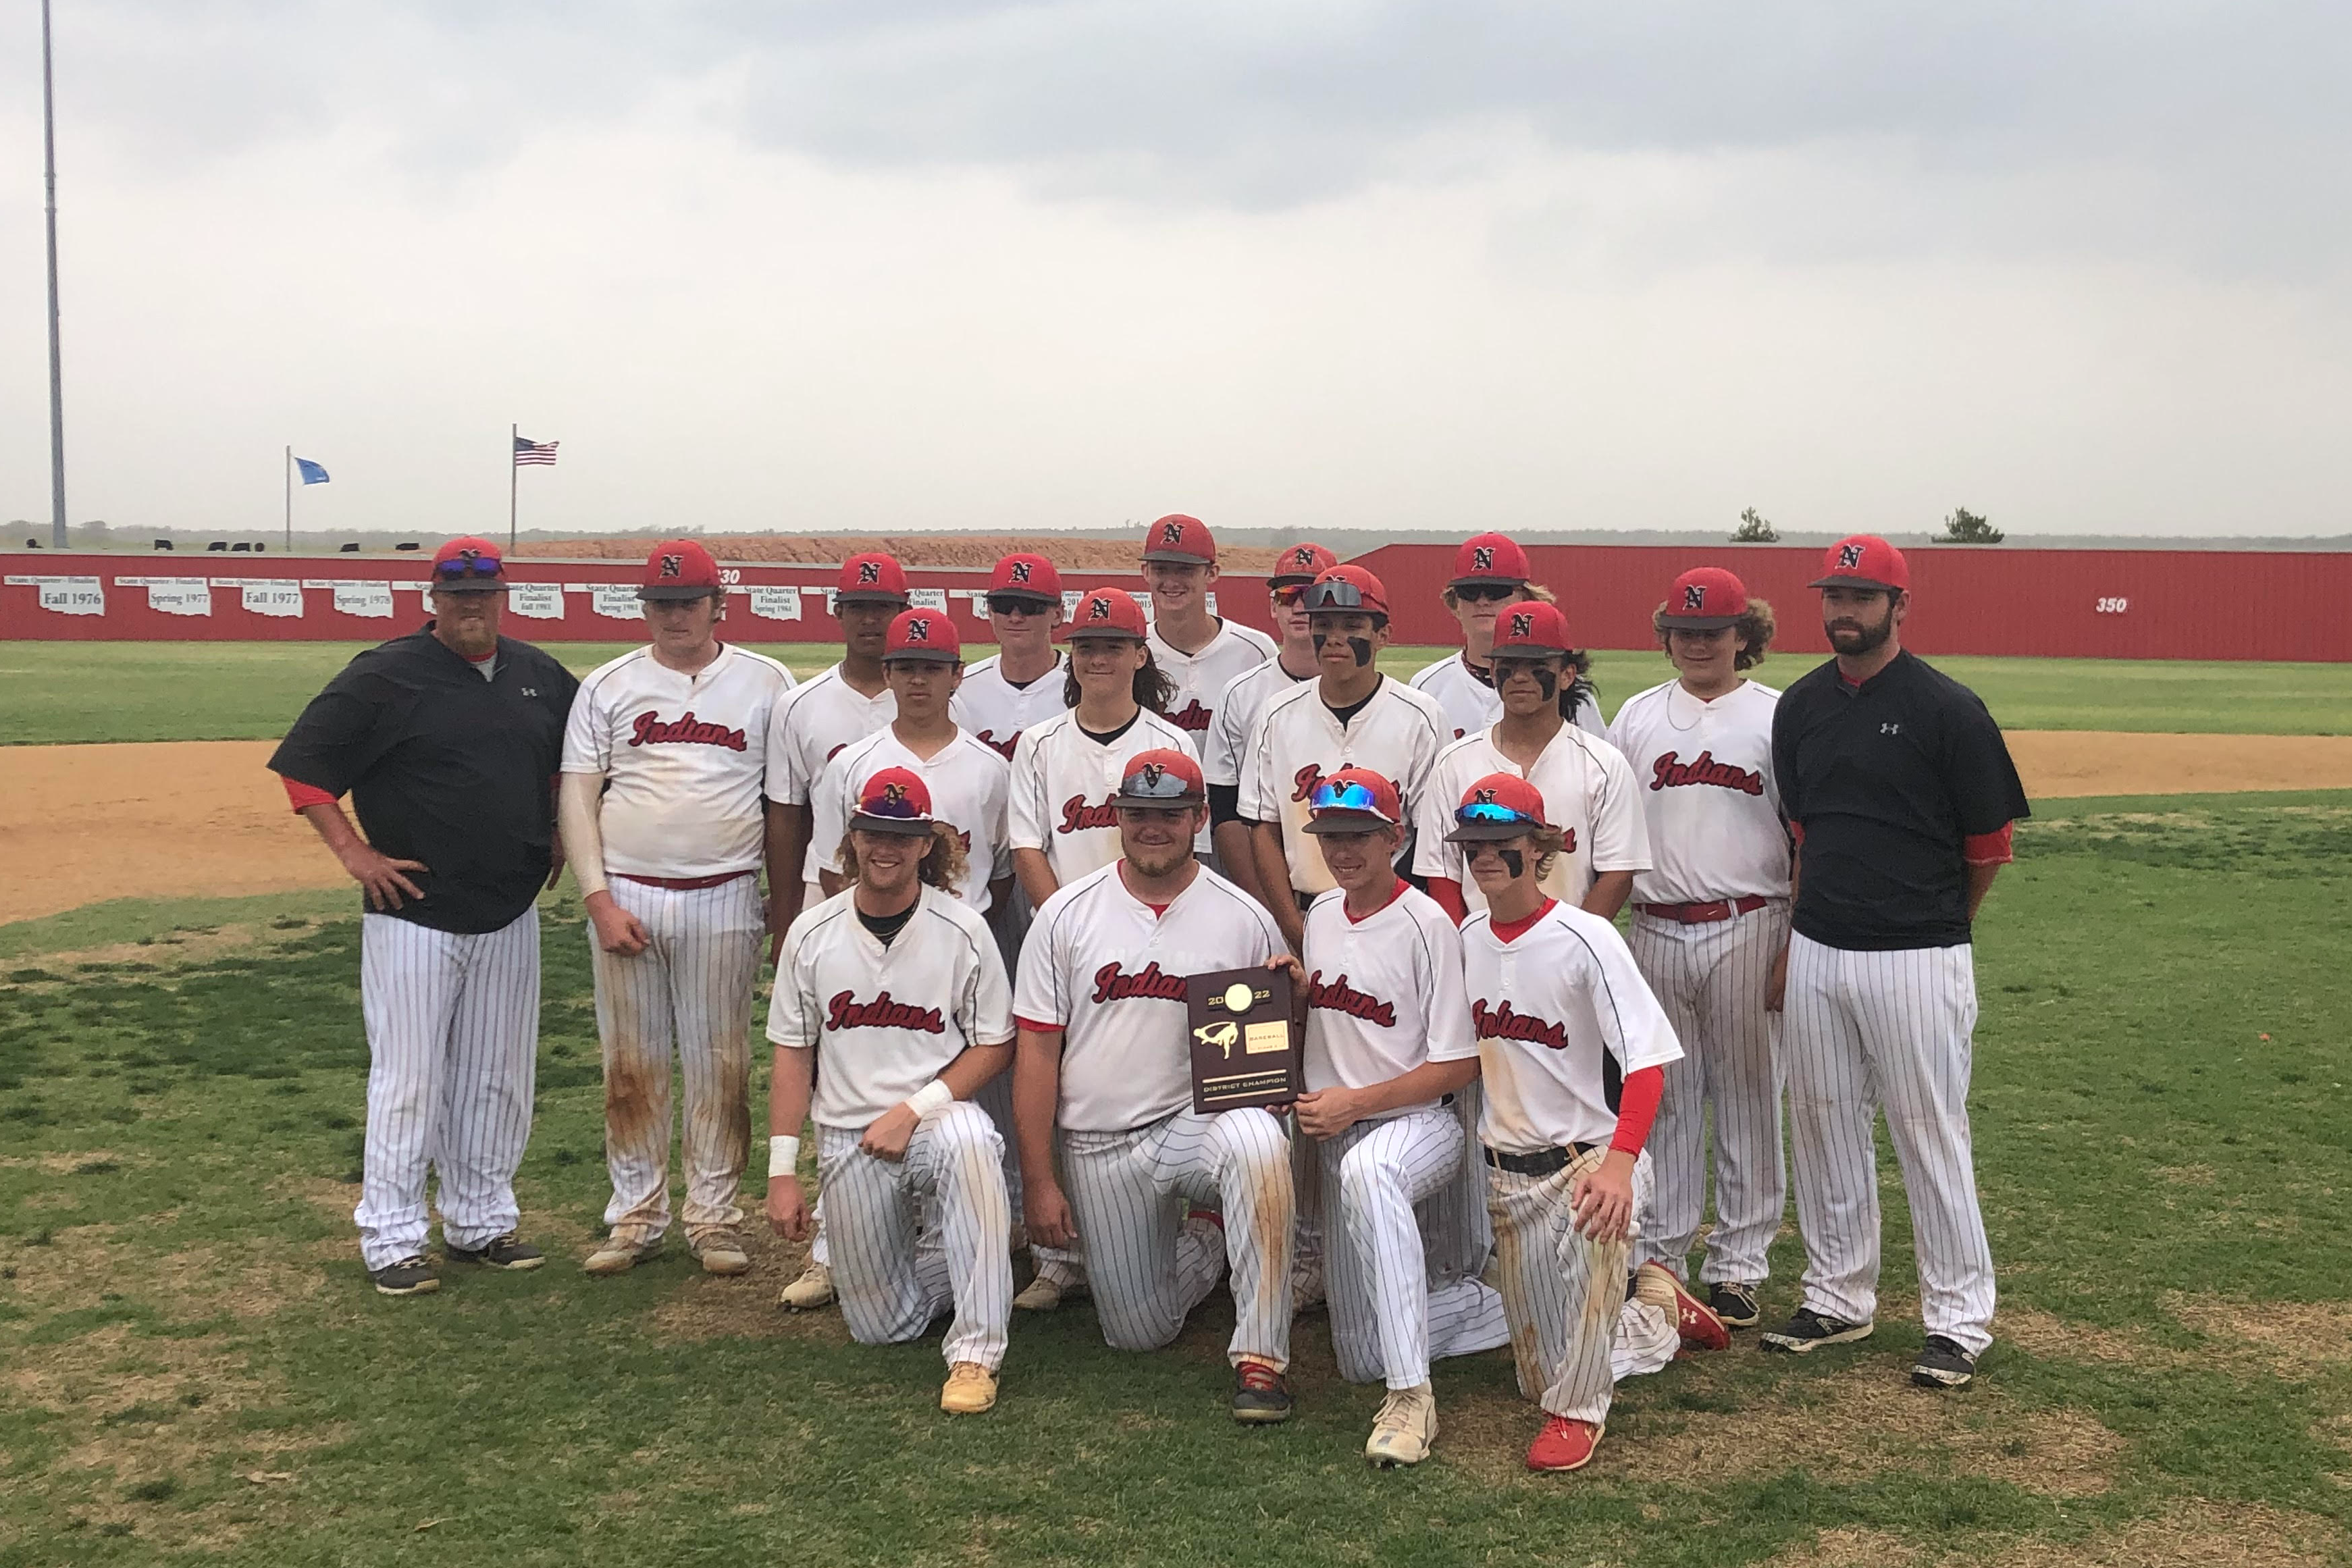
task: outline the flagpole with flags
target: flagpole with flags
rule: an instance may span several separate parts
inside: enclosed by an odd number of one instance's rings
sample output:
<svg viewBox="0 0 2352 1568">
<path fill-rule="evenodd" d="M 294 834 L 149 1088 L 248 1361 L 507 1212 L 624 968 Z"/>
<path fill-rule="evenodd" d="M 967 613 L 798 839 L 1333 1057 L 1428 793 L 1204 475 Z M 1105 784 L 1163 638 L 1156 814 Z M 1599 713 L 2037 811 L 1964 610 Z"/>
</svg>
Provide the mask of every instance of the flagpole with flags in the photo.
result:
<svg viewBox="0 0 2352 1568">
<path fill-rule="evenodd" d="M 516 547 L 517 500 L 519 492 L 519 466 L 515 459 L 520 440 L 518 423 L 510 426 L 510 441 L 508 452 L 510 487 L 509 531 L 509 553 L 512 554 Z"/>
<path fill-rule="evenodd" d="M 285 547 L 290 553 L 291 546 L 291 512 L 294 484 L 294 459 L 289 444 L 285 449 Z"/>
</svg>

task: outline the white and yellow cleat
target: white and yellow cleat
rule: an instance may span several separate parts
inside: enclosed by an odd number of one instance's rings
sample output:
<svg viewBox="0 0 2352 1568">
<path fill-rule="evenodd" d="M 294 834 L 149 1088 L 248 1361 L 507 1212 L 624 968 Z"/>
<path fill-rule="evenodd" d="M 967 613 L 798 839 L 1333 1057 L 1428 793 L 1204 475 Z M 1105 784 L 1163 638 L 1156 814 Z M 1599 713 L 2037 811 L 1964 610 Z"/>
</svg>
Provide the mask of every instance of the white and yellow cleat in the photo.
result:
<svg viewBox="0 0 2352 1568">
<path fill-rule="evenodd" d="M 981 1414 L 992 1409 L 997 1398 L 997 1378 L 992 1372 L 978 1363 L 960 1361 L 952 1365 L 941 1393 L 940 1404 L 942 1411 L 950 1414 Z"/>
<path fill-rule="evenodd" d="M 1366 1458 L 1381 1468 L 1416 1464 L 1427 1458 L 1435 1438 L 1437 1421 L 1433 1385 L 1426 1383 L 1411 1388 L 1391 1390 L 1384 1400 L 1365 1448 Z"/>
<path fill-rule="evenodd" d="M 1057 1310 L 1064 1302 L 1087 1294 L 1087 1287 L 1083 1278 L 1066 1278 L 1055 1273 L 1040 1272 L 1013 1298 L 1012 1305 L 1019 1310 L 1045 1312 Z"/>
<path fill-rule="evenodd" d="M 835 1300 L 835 1290 L 829 1266 L 812 1260 L 799 1277 L 783 1289 L 779 1297 L 779 1304 L 788 1310 L 802 1311 L 820 1310 L 832 1304 Z"/>
</svg>

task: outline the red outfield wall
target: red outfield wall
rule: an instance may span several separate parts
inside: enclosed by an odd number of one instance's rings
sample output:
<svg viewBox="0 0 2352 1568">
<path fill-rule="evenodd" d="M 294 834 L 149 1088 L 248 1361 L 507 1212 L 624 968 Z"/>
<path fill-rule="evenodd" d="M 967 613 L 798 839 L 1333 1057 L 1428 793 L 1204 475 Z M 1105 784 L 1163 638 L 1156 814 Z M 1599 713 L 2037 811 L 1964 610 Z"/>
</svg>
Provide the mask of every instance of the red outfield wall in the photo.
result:
<svg viewBox="0 0 2352 1568">
<path fill-rule="evenodd" d="M 2010 550 L 1977 545 L 1908 550 L 1914 599 L 1903 640 L 1923 653 L 2105 658 L 2352 661 L 2352 554 L 2218 552 Z M 1822 572 L 1820 549 L 1771 546 L 1530 546 L 1533 571 L 1558 595 L 1580 645 L 1608 649 L 1652 647 L 1651 615 L 1676 574 L 1696 565 L 1722 565 L 1738 573 L 1751 593 L 1773 604 L 1780 628 L 1775 646 L 1794 652 L 1826 652 L 1814 595 L 1804 585 Z M 1439 598 L 1454 560 L 1449 547 L 1397 544 L 1358 558 L 1389 587 L 1397 643 L 1442 644 L 1458 641 L 1458 628 Z"/>
<path fill-rule="evenodd" d="M 2066 551 L 1943 546 L 1909 552 L 1916 598 L 1905 640 L 1926 653 L 2352 662 L 2352 553 Z M 415 587 L 425 567 L 421 558 L 100 554 L 22 551 L 0 559 L 0 639 L 378 641 L 415 626 L 424 613 Z M 1808 581 L 1818 574 L 1821 552 L 1807 547 L 1532 546 L 1536 574 L 1558 593 L 1580 642 L 1599 648 L 1650 646 L 1649 615 L 1676 574 L 1695 564 L 1728 565 L 1780 612 L 1779 646 L 1791 652 L 1826 651 Z M 562 614 L 548 619 L 509 611 L 509 630 L 527 640 L 631 642 L 643 624 L 626 595 L 606 595 L 616 616 L 598 615 L 595 585 L 625 586 L 638 570 L 633 562 L 519 559 L 517 582 L 553 588 Z M 835 573 L 801 563 L 743 563 L 730 595 L 729 633 L 742 642 L 838 640 L 821 595 Z M 1447 645 L 1459 635 L 1439 595 L 1453 565 L 1450 547 L 1395 544 L 1360 557 L 1389 586 L 1398 643 Z M 910 569 L 910 584 L 943 595 L 969 636 L 985 631 L 973 602 L 986 577 L 974 569 Z M 1255 626 L 1267 626 L 1262 579 L 1229 574 L 1219 581 L 1221 610 Z M 390 584 L 391 615 L 362 615 L 337 608 L 335 584 Z M 152 605 L 149 583 L 184 586 L 184 611 L 200 595 L 207 614 L 173 613 Z M 1068 572 L 1064 585 L 1071 593 L 1107 582 L 1139 589 L 1133 574 Z M 803 590 L 798 619 L 782 617 L 775 588 Z M 280 584 L 248 608 L 247 584 Z"/>
<path fill-rule="evenodd" d="M 0 586 L 0 640 L 382 640 L 414 629 L 426 616 L 420 589 L 427 563 L 424 557 L 132 555 L 27 551 L 7 556 Z M 643 568 L 628 561 L 563 561 L 530 557 L 516 560 L 504 631 L 526 641 L 641 642 L 644 624 L 631 588 Z M 824 591 L 837 577 L 836 568 L 799 563 L 730 564 L 727 636 L 740 642 L 839 641 L 839 627 L 826 608 Z M 977 601 L 988 579 L 985 570 L 917 567 L 907 574 L 917 601 L 945 605 L 967 638 L 988 635 Z M 1219 582 L 1220 611 L 1262 629 L 1270 629 L 1262 578 L 1228 575 Z M 1066 597 L 1106 583 L 1140 592 L 1134 574 L 1072 572 L 1062 574 Z"/>
</svg>

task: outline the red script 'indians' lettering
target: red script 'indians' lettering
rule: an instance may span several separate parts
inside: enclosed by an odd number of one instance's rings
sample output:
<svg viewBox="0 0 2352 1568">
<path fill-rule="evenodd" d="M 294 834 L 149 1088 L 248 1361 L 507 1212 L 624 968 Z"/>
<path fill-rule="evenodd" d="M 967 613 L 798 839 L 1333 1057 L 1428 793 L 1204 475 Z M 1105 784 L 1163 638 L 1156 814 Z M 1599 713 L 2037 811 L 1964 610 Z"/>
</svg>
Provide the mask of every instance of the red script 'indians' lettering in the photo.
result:
<svg viewBox="0 0 2352 1568">
<path fill-rule="evenodd" d="M 1097 1003 L 1135 998 L 1183 1002 L 1186 995 L 1186 978 L 1162 973 L 1156 961 L 1148 963 L 1141 972 L 1129 975 L 1116 961 L 1097 970 L 1092 1001 Z"/>
<path fill-rule="evenodd" d="M 1165 715 L 1178 728 L 1190 731 L 1204 732 L 1212 727 L 1213 710 L 1202 706 L 1196 696 L 1190 700 L 1182 710 Z"/>
<path fill-rule="evenodd" d="M 1055 831 L 1061 834 L 1070 834 L 1087 830 L 1117 828 L 1118 822 L 1110 796 L 1099 805 L 1089 805 L 1082 795 L 1074 795 L 1063 805 L 1061 821 Z"/>
<path fill-rule="evenodd" d="M 630 746 L 672 743 L 714 744 L 740 753 L 748 749 L 744 731 L 698 720 L 690 710 L 670 723 L 661 722 L 656 711 L 648 710 L 635 718 Z"/>
<path fill-rule="evenodd" d="M 1291 798 L 1294 802 L 1305 803 L 1308 800 L 1313 791 L 1324 777 L 1319 764 L 1311 763 L 1297 771 L 1294 779 L 1294 792 Z"/>
<path fill-rule="evenodd" d="M 1328 983 L 1323 982 L 1319 969 L 1310 974 L 1307 990 L 1308 1006 L 1333 1010 L 1387 1027 L 1393 1027 L 1397 1022 L 1392 1003 L 1377 999 L 1350 986 L 1348 977 L 1343 972 Z"/>
<path fill-rule="evenodd" d="M 1704 751 L 1689 763 L 1680 762 L 1676 752 L 1669 752 L 1655 759 L 1650 789 L 1654 792 L 1666 788 L 1705 784 L 1727 788 L 1756 797 L 1764 794 L 1761 774 L 1714 760 L 1709 751 Z"/>
<path fill-rule="evenodd" d="M 828 1002 L 827 1030 L 835 1032 L 860 1027 L 905 1029 L 932 1034 L 945 1033 L 944 1020 L 940 1009 L 917 1007 L 898 1002 L 885 988 L 870 1003 L 857 1003 L 852 992 L 845 990 L 834 995 Z"/>
<path fill-rule="evenodd" d="M 1494 1007 L 1484 998 L 1475 1001 L 1472 1007 L 1474 1025 L 1478 1037 L 1529 1041 L 1555 1049 L 1566 1049 L 1569 1043 L 1564 1026 L 1516 1012 L 1507 1000 Z"/>
</svg>

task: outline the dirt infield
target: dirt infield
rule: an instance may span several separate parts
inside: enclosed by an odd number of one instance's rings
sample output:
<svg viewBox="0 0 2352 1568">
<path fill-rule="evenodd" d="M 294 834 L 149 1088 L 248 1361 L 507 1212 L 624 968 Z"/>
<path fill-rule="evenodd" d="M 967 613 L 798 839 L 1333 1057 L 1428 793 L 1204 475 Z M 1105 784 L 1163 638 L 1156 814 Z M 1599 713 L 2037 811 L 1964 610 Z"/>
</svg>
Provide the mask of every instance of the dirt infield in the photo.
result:
<svg viewBox="0 0 2352 1568">
<path fill-rule="evenodd" d="M 9 787 L 0 794 L 0 923 L 42 916 L 110 899 L 230 896 L 341 886 L 347 880 L 305 823 L 291 814 L 266 762 L 275 745 L 268 741 L 6 748 L 4 752 Z M 2171 735 L 2084 731 L 2016 731 L 2008 738 L 2033 798 L 2352 787 L 2352 737 Z"/>
<path fill-rule="evenodd" d="M 700 542 L 723 561 L 833 563 L 862 552 L 887 551 L 909 567 L 991 567 L 1005 553 L 1026 552 L 1048 555 L 1064 569 L 1133 572 L 1141 548 L 1137 540 L 1036 536 L 835 536 L 707 535 Z M 583 538 L 536 542 L 520 546 L 518 554 L 579 559 L 642 559 L 648 544 L 644 539 Z M 1219 565 L 1225 570 L 1251 573 L 1270 570 L 1280 550 L 1277 546 L 1220 545 Z"/>
</svg>

